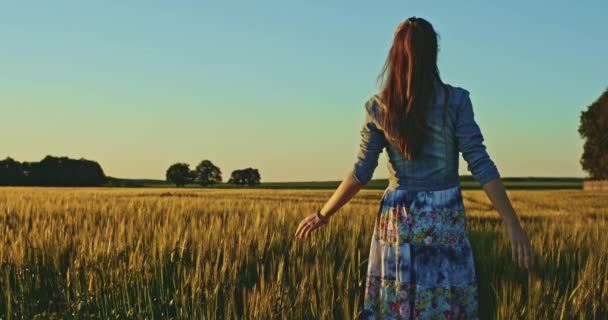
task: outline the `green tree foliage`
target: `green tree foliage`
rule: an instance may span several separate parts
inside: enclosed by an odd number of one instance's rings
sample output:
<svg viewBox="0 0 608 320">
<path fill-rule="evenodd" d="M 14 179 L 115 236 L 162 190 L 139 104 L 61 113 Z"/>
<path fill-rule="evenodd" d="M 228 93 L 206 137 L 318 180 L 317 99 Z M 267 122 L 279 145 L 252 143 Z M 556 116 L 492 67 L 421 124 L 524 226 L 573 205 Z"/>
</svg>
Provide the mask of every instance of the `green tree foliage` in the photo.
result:
<svg viewBox="0 0 608 320">
<path fill-rule="evenodd" d="M 28 162 L 20 163 L 10 158 L 0 161 L 0 185 L 33 186 L 100 186 L 106 183 L 107 179 L 100 165 L 94 161 L 83 159 L 71 159 L 67 157 L 59 157 L 47 156 L 39 162 Z"/>
<path fill-rule="evenodd" d="M 260 183 L 261 178 L 258 170 L 251 168 L 248 168 L 240 170 L 234 170 L 232 173 L 230 178 L 228 182 L 229 183 L 240 185 L 255 185 Z"/>
<path fill-rule="evenodd" d="M 222 182 L 221 170 L 216 166 L 209 160 L 202 160 L 199 164 L 195 169 L 193 174 L 194 176 L 194 182 L 202 186 L 206 186 L 211 184 L 220 183 Z"/>
<path fill-rule="evenodd" d="M 189 165 L 185 163 L 175 163 L 168 168 L 166 172 L 166 179 L 170 182 L 176 184 L 177 187 L 182 187 L 189 183 L 193 182 L 193 175 L 189 168 Z"/>
<path fill-rule="evenodd" d="M 25 185 L 25 177 L 22 164 L 9 157 L 4 160 L 0 161 L 0 185 L 8 186 L 13 185 Z"/>
<path fill-rule="evenodd" d="M 594 102 L 586 110 L 581 112 L 580 121 L 580 125 L 578 131 L 581 137 L 585 139 L 584 148 L 580 161 L 583 169 L 589 173 L 591 179 L 608 179 L 608 89 Z"/>
</svg>

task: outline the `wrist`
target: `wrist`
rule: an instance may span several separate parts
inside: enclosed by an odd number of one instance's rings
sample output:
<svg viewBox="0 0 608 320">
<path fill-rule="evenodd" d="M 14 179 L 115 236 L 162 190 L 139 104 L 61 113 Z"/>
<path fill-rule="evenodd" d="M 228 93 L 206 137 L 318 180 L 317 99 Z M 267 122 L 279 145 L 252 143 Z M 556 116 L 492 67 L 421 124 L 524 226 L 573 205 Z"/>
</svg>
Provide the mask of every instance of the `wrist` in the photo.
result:
<svg viewBox="0 0 608 320">
<path fill-rule="evenodd" d="M 322 214 L 321 210 L 320 208 L 319 210 L 317 210 L 316 214 L 319 219 L 324 222 L 328 222 L 331 216 L 331 215 L 326 214 Z"/>
</svg>

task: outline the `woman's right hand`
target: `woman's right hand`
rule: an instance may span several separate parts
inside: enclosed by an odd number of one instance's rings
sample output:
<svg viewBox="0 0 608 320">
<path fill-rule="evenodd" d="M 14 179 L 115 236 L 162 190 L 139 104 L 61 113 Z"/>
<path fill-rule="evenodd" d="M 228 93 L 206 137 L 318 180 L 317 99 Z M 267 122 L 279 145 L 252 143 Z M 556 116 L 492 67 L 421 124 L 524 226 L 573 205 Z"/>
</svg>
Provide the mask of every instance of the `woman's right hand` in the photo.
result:
<svg viewBox="0 0 608 320">
<path fill-rule="evenodd" d="M 495 208 L 501 216 L 507 227 L 507 231 L 512 250 L 512 257 L 515 264 L 521 267 L 529 268 L 533 262 L 532 251 L 530 241 L 527 235 L 519 223 L 516 213 L 511 204 L 504 187 L 500 178 L 495 178 L 481 185 L 482 187 Z"/>
<path fill-rule="evenodd" d="M 531 245 L 530 241 L 527 235 L 518 222 L 517 222 L 507 224 L 507 231 L 509 239 L 511 244 L 512 252 L 512 256 L 513 260 L 517 266 L 521 267 L 525 267 L 527 269 L 532 265 L 533 259 Z"/>
</svg>

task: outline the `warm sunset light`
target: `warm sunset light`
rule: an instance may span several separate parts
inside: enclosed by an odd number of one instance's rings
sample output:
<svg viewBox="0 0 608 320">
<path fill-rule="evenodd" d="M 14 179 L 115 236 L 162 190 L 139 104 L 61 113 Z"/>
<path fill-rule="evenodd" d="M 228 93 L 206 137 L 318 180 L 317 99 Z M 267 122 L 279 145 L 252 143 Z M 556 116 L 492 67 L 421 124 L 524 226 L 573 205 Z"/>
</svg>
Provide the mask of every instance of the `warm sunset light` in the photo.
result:
<svg viewBox="0 0 608 320">
<path fill-rule="evenodd" d="M 0 319 L 422 319 L 608 319 L 608 2 L 506 1 L 197 1 L 77 1 L 4 2 L 0 10 Z"/>
<path fill-rule="evenodd" d="M 193 163 L 208 158 L 226 171 L 251 166 L 258 168 L 266 181 L 319 181 L 340 179 L 355 157 L 364 101 L 377 90 L 376 81 L 396 24 L 408 15 L 423 15 L 434 21 L 440 35 L 439 67 L 445 81 L 468 88 L 489 149 L 505 177 L 522 176 L 584 177 L 578 161 L 583 145 L 576 131 L 579 113 L 599 96 L 606 87 L 608 44 L 602 41 L 606 27 L 602 14 L 605 4 L 555 5 L 551 2 L 497 4 L 485 2 L 426 4 L 395 2 L 381 6 L 371 3 L 350 4 L 253 2 L 200 4 L 90 3 L 62 2 L 8 5 L 1 10 L 3 75 L 0 81 L 0 98 L 4 121 L 0 129 L 3 140 L 0 157 L 10 156 L 21 161 L 38 161 L 48 154 L 97 160 L 111 177 L 163 179 L 166 168 L 178 160 Z M 386 154 L 382 154 L 376 178 L 387 178 Z M 462 161 L 460 174 L 468 173 Z"/>
</svg>

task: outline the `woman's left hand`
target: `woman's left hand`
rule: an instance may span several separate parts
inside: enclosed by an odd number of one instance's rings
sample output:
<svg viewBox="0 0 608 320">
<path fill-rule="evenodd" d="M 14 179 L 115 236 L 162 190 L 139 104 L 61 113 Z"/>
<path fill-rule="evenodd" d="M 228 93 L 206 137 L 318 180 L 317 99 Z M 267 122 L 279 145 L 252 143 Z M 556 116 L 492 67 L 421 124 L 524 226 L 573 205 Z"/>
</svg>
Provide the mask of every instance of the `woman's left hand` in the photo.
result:
<svg viewBox="0 0 608 320">
<path fill-rule="evenodd" d="M 331 217 L 325 217 L 323 221 L 318 217 L 316 213 L 313 213 L 302 220 L 297 229 L 295 235 L 300 238 L 308 238 L 312 231 L 328 223 L 330 218 Z"/>
</svg>

